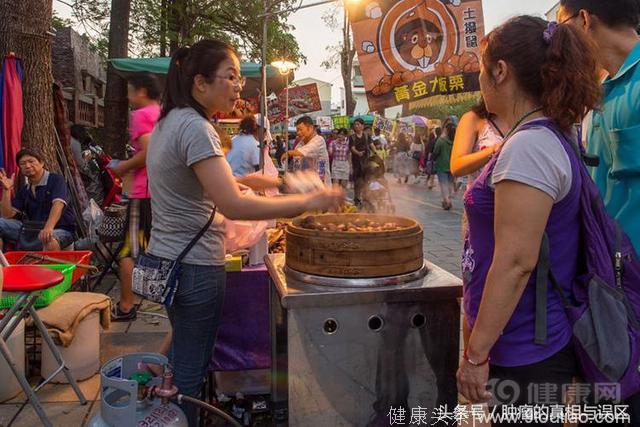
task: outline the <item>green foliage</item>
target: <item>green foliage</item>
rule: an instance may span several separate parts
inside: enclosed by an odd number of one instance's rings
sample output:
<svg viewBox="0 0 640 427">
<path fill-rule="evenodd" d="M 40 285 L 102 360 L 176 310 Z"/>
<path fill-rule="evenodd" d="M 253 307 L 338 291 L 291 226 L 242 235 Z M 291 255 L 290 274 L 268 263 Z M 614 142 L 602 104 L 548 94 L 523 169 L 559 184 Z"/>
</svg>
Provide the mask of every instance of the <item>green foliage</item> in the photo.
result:
<svg viewBox="0 0 640 427">
<path fill-rule="evenodd" d="M 161 44 L 164 40 L 167 55 L 172 44 L 180 46 L 194 43 L 202 38 L 215 38 L 225 40 L 236 46 L 244 59 L 255 61 L 261 58 L 262 24 L 263 0 L 246 0 L 242 2 L 235 0 L 133 0 L 131 4 L 130 31 L 130 51 L 132 56 L 150 57 L 159 55 L 161 51 Z M 97 46 L 108 46 L 108 22 L 110 7 L 110 0 L 73 0 L 74 19 L 85 26 L 85 32 L 89 34 Z M 268 28 L 268 62 L 283 58 L 296 62 L 305 62 L 306 58 L 301 53 L 297 42 L 291 32 L 294 28 L 287 24 L 288 13 L 271 17 Z M 272 10 L 280 10 L 296 6 L 300 0 L 269 0 Z"/>
<path fill-rule="evenodd" d="M 54 10 L 52 18 L 52 27 L 56 30 L 60 30 L 64 28 L 68 27 L 72 25 L 72 21 L 69 19 L 60 17 Z"/>
</svg>

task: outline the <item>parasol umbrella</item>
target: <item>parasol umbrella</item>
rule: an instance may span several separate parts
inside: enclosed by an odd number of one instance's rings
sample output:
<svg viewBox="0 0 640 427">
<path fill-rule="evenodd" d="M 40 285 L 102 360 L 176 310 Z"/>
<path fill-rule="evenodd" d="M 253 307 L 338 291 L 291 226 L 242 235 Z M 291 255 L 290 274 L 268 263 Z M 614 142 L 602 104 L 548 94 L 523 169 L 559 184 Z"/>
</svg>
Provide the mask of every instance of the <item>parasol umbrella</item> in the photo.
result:
<svg viewBox="0 0 640 427">
<path fill-rule="evenodd" d="M 428 128 L 429 122 L 429 120 L 425 117 L 417 115 L 412 115 L 407 117 L 401 118 L 399 120 L 406 123 L 412 123 L 419 127 L 421 127 Z"/>
<path fill-rule="evenodd" d="M 21 62 L 12 52 L 9 55 L 5 56 L 0 73 L 0 148 L 0 167 L 4 168 L 6 172 L 9 176 L 17 172 L 17 166 L 14 161 L 15 157 L 21 146 L 21 139 L 23 124 L 23 101 L 22 82 L 23 74 Z"/>
</svg>

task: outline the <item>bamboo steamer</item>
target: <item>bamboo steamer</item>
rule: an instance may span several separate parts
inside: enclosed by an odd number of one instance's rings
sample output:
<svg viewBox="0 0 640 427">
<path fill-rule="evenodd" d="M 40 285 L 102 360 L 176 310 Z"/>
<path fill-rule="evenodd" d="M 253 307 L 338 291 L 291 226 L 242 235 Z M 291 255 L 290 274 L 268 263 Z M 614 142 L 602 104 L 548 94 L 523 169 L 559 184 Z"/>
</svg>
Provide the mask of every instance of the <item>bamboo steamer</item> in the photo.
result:
<svg viewBox="0 0 640 427">
<path fill-rule="evenodd" d="M 423 267 L 423 227 L 412 219 L 396 216 L 372 214 L 324 214 L 313 216 L 316 222 L 323 224 L 329 223 L 340 224 L 362 219 L 383 223 L 393 222 L 399 226 L 398 230 L 386 231 L 356 232 L 311 230 L 300 225 L 304 218 L 297 218 L 286 229 L 286 263 L 289 268 L 305 273 L 324 276 L 350 278 L 384 277 L 407 274 Z"/>
</svg>

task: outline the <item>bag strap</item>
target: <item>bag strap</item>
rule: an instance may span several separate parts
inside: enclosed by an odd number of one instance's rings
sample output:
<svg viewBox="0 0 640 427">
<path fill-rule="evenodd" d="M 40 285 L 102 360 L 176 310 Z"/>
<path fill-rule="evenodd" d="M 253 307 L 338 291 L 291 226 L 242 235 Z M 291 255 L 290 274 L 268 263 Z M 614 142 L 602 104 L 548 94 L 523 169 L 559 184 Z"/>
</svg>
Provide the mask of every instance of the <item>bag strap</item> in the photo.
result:
<svg viewBox="0 0 640 427">
<path fill-rule="evenodd" d="M 179 264 L 208 229 L 212 223 L 216 214 L 217 206 L 212 210 L 211 215 L 206 224 L 202 228 L 179 255 L 176 260 L 176 264 Z"/>
<path fill-rule="evenodd" d="M 493 118 L 490 115 L 487 119 L 491 125 L 498 133 L 501 138 L 504 139 L 505 137 L 504 133 L 501 130 L 497 125 Z"/>
<path fill-rule="evenodd" d="M 570 303 L 552 271 L 550 263 L 550 249 L 548 236 L 545 231 L 542 239 L 540 253 L 536 270 L 536 288 L 535 311 L 535 343 L 538 345 L 545 345 L 547 338 L 547 309 L 548 281 L 550 281 L 553 287 L 558 293 L 565 307 L 569 307 Z"/>
</svg>

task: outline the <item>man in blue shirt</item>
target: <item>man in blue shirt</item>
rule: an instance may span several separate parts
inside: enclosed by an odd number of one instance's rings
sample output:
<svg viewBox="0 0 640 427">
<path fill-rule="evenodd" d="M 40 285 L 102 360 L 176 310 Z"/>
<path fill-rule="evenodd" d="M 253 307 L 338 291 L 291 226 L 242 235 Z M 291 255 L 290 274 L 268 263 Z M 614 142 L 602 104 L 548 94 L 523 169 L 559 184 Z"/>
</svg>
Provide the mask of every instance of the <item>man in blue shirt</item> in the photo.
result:
<svg viewBox="0 0 640 427">
<path fill-rule="evenodd" d="M 599 156 L 600 165 L 592 170 L 592 176 L 599 188 L 607 209 L 618 221 L 631 239 L 636 251 L 640 253 L 640 140 L 640 38 L 636 32 L 640 19 L 640 5 L 638 0 L 561 0 L 558 15 L 558 22 L 581 28 L 583 34 L 594 42 L 598 49 L 599 62 L 608 74 L 603 83 L 604 96 L 601 110 L 594 111 L 587 133 L 588 151 Z"/>
<path fill-rule="evenodd" d="M 18 243 L 23 223 L 15 217 L 21 215 L 22 220 L 27 220 L 39 223 L 42 229 L 37 233 L 37 239 L 32 239 L 28 247 L 19 249 L 58 251 L 74 242 L 75 223 L 72 211 L 67 205 L 69 201 L 69 197 L 64 177 L 58 174 L 51 173 L 45 169 L 42 156 L 38 153 L 29 149 L 23 149 L 17 153 L 16 158 L 21 174 L 27 178 L 28 184 L 14 189 L 14 176 L 9 177 L 0 169 L 0 182 L 3 188 L 2 197 L 0 201 L 0 238 Z M 15 191 L 15 197 L 11 196 Z"/>
</svg>

